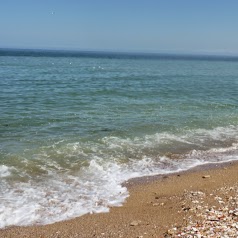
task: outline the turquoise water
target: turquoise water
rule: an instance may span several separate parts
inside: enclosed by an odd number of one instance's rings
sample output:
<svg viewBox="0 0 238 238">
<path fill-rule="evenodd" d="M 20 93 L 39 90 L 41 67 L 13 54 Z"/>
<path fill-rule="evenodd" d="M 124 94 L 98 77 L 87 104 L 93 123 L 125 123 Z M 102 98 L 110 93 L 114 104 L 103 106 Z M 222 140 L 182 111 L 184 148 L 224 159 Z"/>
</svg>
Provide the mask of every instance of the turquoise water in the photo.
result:
<svg viewBox="0 0 238 238">
<path fill-rule="evenodd" d="M 0 227 L 15 225 L 45 224 L 82 215 L 89 212 L 100 212 L 107 211 L 109 206 L 120 206 L 128 195 L 127 190 L 120 185 L 129 178 L 147 175 L 162 174 L 185 170 L 200 164 L 238 160 L 238 99 L 237 95 L 238 85 L 238 60 L 230 58 L 202 57 L 157 56 L 112 54 L 74 54 L 47 52 L 42 51 L 38 52 L 22 51 L 18 52 L 1 50 L 0 55 L 0 182 Z"/>
</svg>

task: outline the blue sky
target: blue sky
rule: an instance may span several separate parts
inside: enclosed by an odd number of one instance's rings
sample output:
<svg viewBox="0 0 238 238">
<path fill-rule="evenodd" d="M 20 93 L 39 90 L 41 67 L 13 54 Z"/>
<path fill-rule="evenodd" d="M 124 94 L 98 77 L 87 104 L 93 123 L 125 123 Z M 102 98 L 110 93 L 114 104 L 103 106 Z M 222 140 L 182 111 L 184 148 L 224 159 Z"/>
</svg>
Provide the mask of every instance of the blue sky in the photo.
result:
<svg viewBox="0 0 238 238">
<path fill-rule="evenodd" d="M 238 0 L 232 0 L 119 0 L 16 0 L 0 0 L 0 47 L 17 48 L 66 49 L 91 50 L 131 51 L 148 52 L 165 52 L 231 54 L 238 54 Z"/>
</svg>

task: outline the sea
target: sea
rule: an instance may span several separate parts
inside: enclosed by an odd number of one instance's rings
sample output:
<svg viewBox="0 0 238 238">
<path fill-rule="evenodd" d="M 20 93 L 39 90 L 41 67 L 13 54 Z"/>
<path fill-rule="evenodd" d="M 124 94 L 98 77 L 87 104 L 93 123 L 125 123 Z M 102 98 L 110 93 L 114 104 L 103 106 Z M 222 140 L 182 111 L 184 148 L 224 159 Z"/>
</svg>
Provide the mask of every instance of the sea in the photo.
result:
<svg viewBox="0 0 238 238">
<path fill-rule="evenodd" d="M 132 178 L 168 174 L 187 170 L 203 164 L 220 163 L 238 160 L 238 57 L 219 56 L 154 54 L 33 50 L 26 50 L 0 49 L 0 228 L 16 225 L 20 226 L 48 224 L 81 216 L 88 213 L 108 212 L 112 206 L 122 206 L 129 193 L 123 183 Z"/>
</svg>

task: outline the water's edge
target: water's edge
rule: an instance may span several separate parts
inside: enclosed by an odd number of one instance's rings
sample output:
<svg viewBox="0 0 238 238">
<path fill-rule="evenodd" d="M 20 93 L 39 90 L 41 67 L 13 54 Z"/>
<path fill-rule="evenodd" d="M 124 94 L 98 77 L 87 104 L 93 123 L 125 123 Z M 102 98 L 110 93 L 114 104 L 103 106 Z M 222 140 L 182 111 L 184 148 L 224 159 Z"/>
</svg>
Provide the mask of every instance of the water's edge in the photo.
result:
<svg viewBox="0 0 238 238">
<path fill-rule="evenodd" d="M 200 165 L 197 165 L 193 167 L 186 170 L 182 170 L 178 172 L 173 172 L 166 174 L 160 174 L 147 176 L 139 177 L 132 178 L 122 183 L 121 185 L 127 189 L 129 193 L 129 195 L 123 202 L 121 206 L 123 206 L 126 201 L 130 196 L 130 191 L 135 188 L 141 186 L 145 187 L 150 184 L 158 182 L 160 180 L 168 179 L 172 177 L 173 176 L 178 176 L 178 177 L 182 176 L 186 174 L 199 173 L 201 173 L 201 176 L 206 175 L 208 171 L 220 169 L 224 169 L 231 166 L 238 165 L 238 160 L 234 160 L 232 161 L 220 162 L 208 163 Z M 83 218 L 85 216 L 92 216 L 97 213 L 88 213 L 81 216 L 69 218 L 70 219 L 63 220 L 48 224 L 34 224 L 22 226 L 14 225 L 9 226 L 2 228 L 0 228 L 0 231 L 3 230 L 13 229 L 19 227 L 36 227 L 47 226 L 72 220 L 77 219 Z M 113 209 L 113 205 L 108 208 Z M 108 212 L 104 212 L 102 213 L 106 213 Z M 117 207 L 119 206 L 114 206 Z"/>
<path fill-rule="evenodd" d="M 138 186 L 142 186 L 148 184 L 153 183 L 159 180 L 166 179 L 170 177 L 175 175 L 179 177 L 185 174 L 188 174 L 196 172 L 205 173 L 211 170 L 222 169 L 238 164 L 238 160 L 231 160 L 233 161 L 229 161 L 219 162 L 209 163 L 198 165 L 195 166 L 186 170 L 182 170 L 178 172 L 173 172 L 166 174 L 162 174 L 147 176 L 132 178 L 122 183 L 122 186 L 126 187 L 130 193 L 130 189 L 131 189 Z"/>
</svg>

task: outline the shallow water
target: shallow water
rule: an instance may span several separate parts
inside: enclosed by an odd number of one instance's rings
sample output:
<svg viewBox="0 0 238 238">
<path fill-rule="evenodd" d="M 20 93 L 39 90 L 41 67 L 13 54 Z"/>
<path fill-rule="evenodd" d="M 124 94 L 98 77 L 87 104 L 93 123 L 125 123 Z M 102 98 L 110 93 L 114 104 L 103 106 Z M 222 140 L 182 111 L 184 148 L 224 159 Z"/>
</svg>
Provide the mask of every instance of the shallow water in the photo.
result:
<svg viewBox="0 0 238 238">
<path fill-rule="evenodd" d="M 128 195 L 127 189 L 120 185 L 127 179 L 147 175 L 164 174 L 188 169 L 200 164 L 238 160 L 238 60 L 227 58 L 160 56 L 154 57 L 117 54 L 84 54 L 22 51 L 18 52 L 0 50 L 0 184 L 0 227 L 15 225 L 46 224 L 82 215 L 86 213 L 107 211 L 109 206 L 120 206 Z"/>
</svg>

